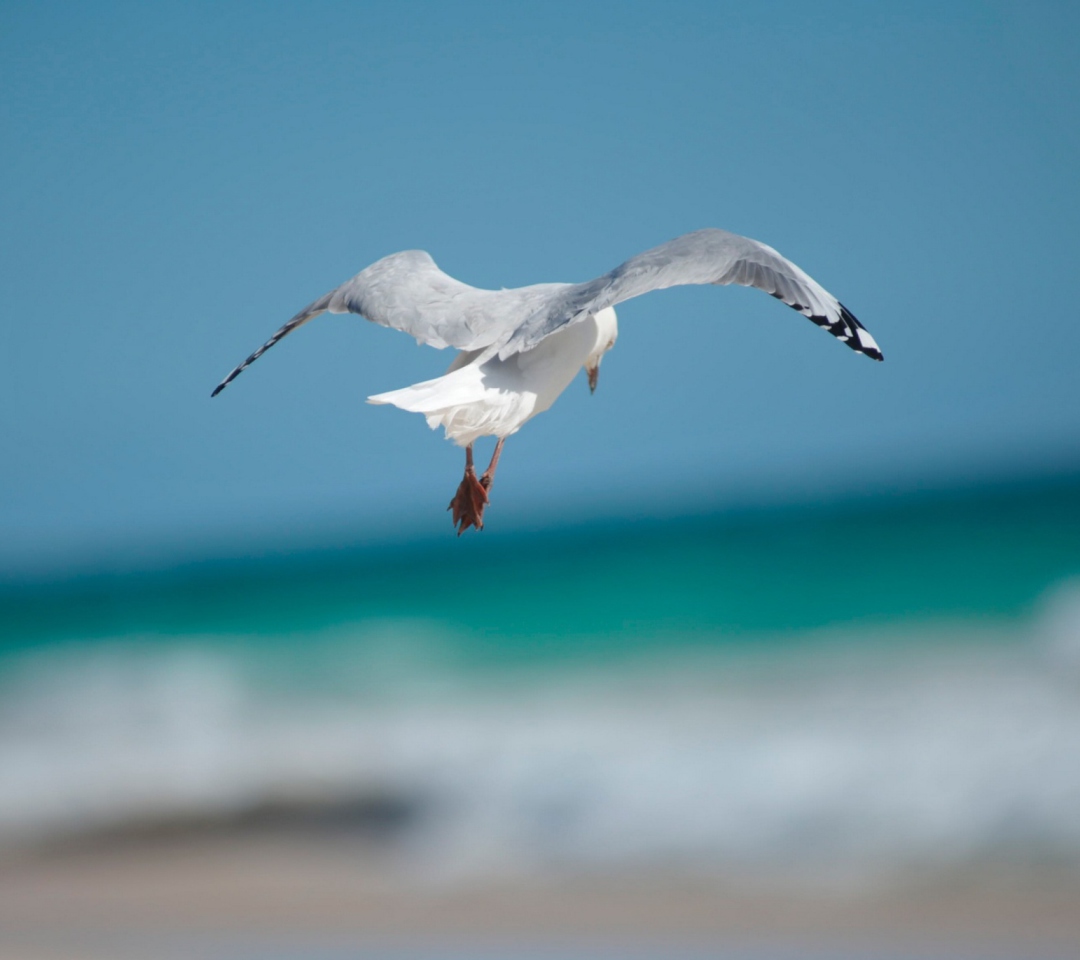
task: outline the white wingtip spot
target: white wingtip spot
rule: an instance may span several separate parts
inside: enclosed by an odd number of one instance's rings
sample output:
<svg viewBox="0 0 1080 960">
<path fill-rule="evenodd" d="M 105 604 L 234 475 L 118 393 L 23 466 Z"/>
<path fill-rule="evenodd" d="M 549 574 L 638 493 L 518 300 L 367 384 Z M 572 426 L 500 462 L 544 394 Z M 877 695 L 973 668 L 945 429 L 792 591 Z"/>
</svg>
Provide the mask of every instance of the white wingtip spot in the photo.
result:
<svg viewBox="0 0 1080 960">
<path fill-rule="evenodd" d="M 860 345 L 869 349 L 879 350 L 878 345 L 871 335 L 864 329 L 858 328 L 856 331 Z"/>
</svg>

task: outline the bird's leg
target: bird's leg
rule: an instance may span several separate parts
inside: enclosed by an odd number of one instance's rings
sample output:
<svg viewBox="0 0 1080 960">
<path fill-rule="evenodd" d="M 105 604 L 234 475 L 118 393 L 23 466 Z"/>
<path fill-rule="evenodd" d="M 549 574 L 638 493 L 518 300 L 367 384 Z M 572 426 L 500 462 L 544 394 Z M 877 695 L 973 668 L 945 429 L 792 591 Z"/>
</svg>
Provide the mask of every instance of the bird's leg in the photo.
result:
<svg viewBox="0 0 1080 960">
<path fill-rule="evenodd" d="M 459 536 L 471 525 L 478 530 L 483 529 L 483 513 L 488 501 L 487 487 L 476 477 L 473 461 L 473 452 L 471 444 L 466 447 L 466 463 L 464 476 L 454 497 L 447 508 L 452 511 L 452 519 Z M 491 485 L 489 478 L 487 486 Z"/>
<path fill-rule="evenodd" d="M 505 438 L 499 438 L 496 444 L 491 460 L 487 469 L 480 479 L 481 484 L 485 490 L 489 490 L 492 484 L 503 446 Z"/>
</svg>

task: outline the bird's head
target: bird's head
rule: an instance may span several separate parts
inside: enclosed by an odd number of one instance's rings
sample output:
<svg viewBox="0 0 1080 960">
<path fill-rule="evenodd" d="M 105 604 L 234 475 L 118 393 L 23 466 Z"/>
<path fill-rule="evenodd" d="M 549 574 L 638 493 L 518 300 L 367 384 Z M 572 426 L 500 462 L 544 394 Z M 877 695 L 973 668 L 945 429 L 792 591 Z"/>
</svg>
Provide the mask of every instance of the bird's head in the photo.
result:
<svg viewBox="0 0 1080 960">
<path fill-rule="evenodd" d="M 618 335 L 617 320 L 613 308 L 606 308 L 596 313 L 594 319 L 597 329 L 596 345 L 587 358 L 584 367 L 587 374 L 590 393 L 595 392 L 598 381 L 600 363 L 605 355 L 615 344 Z"/>
</svg>

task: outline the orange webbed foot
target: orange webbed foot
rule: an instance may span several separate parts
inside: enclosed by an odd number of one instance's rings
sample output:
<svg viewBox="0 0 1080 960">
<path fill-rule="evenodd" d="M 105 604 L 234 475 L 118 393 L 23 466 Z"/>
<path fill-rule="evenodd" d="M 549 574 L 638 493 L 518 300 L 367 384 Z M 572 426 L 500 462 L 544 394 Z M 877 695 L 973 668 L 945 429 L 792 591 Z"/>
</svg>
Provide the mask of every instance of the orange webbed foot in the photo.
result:
<svg viewBox="0 0 1080 960">
<path fill-rule="evenodd" d="M 490 480 L 486 484 L 476 477 L 475 472 L 470 465 L 466 470 L 464 477 L 448 507 L 452 512 L 452 519 L 459 536 L 472 525 L 478 530 L 483 530 L 483 513 L 489 501 L 487 490 Z"/>
</svg>

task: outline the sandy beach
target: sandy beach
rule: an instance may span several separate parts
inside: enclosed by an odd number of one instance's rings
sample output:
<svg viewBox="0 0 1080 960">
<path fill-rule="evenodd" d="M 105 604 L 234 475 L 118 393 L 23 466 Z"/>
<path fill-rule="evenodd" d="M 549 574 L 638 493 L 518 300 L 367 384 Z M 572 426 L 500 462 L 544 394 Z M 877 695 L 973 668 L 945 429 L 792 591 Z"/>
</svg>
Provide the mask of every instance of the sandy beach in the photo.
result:
<svg viewBox="0 0 1080 960">
<path fill-rule="evenodd" d="M 0 959 L 9 960 L 97 960 L 105 958 L 240 957 L 656 956 L 845 957 L 1072 957 L 1080 954 L 1080 877 L 1051 870 L 985 869 L 814 889 L 813 884 L 765 876 L 735 880 L 656 871 L 634 875 L 580 874 L 467 879 L 417 875 L 376 844 L 339 837 L 257 831 L 211 832 L 79 842 L 8 854 L 0 864 Z"/>
</svg>

